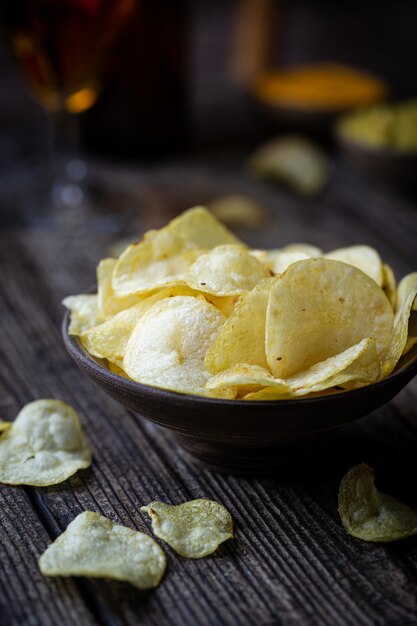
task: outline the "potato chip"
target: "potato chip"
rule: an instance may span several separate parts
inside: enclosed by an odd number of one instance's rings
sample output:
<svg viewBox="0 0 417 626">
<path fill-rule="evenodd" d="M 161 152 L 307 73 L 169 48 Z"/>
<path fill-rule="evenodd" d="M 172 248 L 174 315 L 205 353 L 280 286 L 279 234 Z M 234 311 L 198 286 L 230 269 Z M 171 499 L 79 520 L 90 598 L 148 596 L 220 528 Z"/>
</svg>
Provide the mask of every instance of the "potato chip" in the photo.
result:
<svg viewBox="0 0 417 626">
<path fill-rule="evenodd" d="M 128 341 L 136 324 L 140 318 L 155 302 L 151 302 L 150 306 L 146 307 L 146 300 L 137 304 L 130 308 L 120 312 L 113 317 L 89 330 L 81 334 L 80 339 L 83 346 L 91 355 L 100 358 L 105 358 L 115 364 L 120 364 L 124 357 Z"/>
<path fill-rule="evenodd" d="M 321 249 L 315 246 L 309 244 L 295 243 L 281 248 L 266 250 L 252 250 L 249 252 L 261 262 L 271 269 L 273 273 L 278 275 L 284 272 L 288 266 L 297 261 L 315 257 L 323 255 Z"/>
<path fill-rule="evenodd" d="M 39 566 L 42 573 L 48 576 L 84 576 L 111 579 L 128 582 L 139 589 L 145 590 L 158 586 L 166 569 L 166 557 L 159 545 L 148 535 L 115 523 L 95 512 L 85 511 L 77 516 L 68 526 L 65 532 L 54 541 L 39 558 Z"/>
<path fill-rule="evenodd" d="M 266 312 L 272 279 L 264 279 L 256 287 L 240 299 L 233 313 L 222 328 L 216 338 L 208 348 L 205 361 L 207 369 L 214 374 L 238 364 L 243 363 L 267 367 L 267 363 L 265 351 L 265 326 Z"/>
<path fill-rule="evenodd" d="M 324 252 L 318 247 L 310 244 L 304 243 L 294 243 L 285 246 L 281 249 L 283 253 L 284 252 L 301 252 L 305 254 L 310 258 L 322 256 Z"/>
<path fill-rule="evenodd" d="M 200 254 L 199 250 L 171 232 L 166 228 L 156 231 L 149 231 L 141 242 L 130 246 L 122 253 L 115 266 L 112 277 L 112 286 L 115 292 L 119 297 L 147 293 L 163 287 L 185 284 L 186 279 L 191 265 Z"/>
<path fill-rule="evenodd" d="M 130 337 L 123 362 L 123 368 L 130 378 L 138 382 L 176 391 L 195 393 L 204 392 L 204 387 L 209 375 L 204 362 L 205 355 L 208 347 L 215 338 L 225 320 L 221 312 L 201 297 L 177 296 L 159 301 L 143 316 Z"/>
<path fill-rule="evenodd" d="M 143 315 L 157 302 L 165 298 L 169 298 L 178 295 L 188 295 L 196 293 L 187 286 L 162 289 L 155 293 L 142 299 L 135 305 L 125 310 L 120 312 L 113 317 L 93 328 L 81 334 L 80 339 L 84 347 L 90 354 L 99 358 L 105 358 L 120 367 L 125 354 L 128 341 L 136 325 Z"/>
<path fill-rule="evenodd" d="M 233 366 L 217 374 L 209 379 L 206 384 L 206 389 L 229 388 L 237 388 L 239 397 L 256 391 L 263 387 L 273 386 L 277 397 L 284 397 L 289 395 L 291 390 L 283 379 L 275 379 L 266 368 L 255 365 L 243 363 Z"/>
<path fill-rule="evenodd" d="M 12 424 L 12 422 L 6 421 L 0 419 L 0 432 L 2 432 L 8 429 Z"/>
<path fill-rule="evenodd" d="M 415 298 L 410 314 L 408 325 L 408 335 L 406 344 L 403 350 L 402 355 L 407 354 L 417 343 L 417 301 Z"/>
<path fill-rule="evenodd" d="M 113 373 L 117 375 L 130 380 L 129 376 L 126 373 L 122 368 L 122 367 L 113 362 L 109 361 L 108 365 L 108 369 Z"/>
<path fill-rule="evenodd" d="M 395 310 L 396 306 L 397 294 L 397 287 L 396 282 L 395 275 L 392 268 L 387 264 L 383 263 L 382 267 L 383 279 L 383 283 L 382 287 L 384 291 L 394 310 Z"/>
<path fill-rule="evenodd" d="M 321 192 L 327 183 L 329 176 L 329 166 L 328 161 L 323 152 L 310 141 L 302 137 L 288 135 L 275 138 L 261 145 L 250 159 L 248 165 L 250 171 L 259 178 L 283 183 L 301 195 L 306 197 L 313 196 Z"/>
<path fill-rule="evenodd" d="M 286 379 L 286 382 L 294 396 L 301 396 L 312 393 L 316 393 L 334 387 L 344 385 L 353 381 L 356 386 L 373 383 L 379 380 L 381 372 L 380 362 L 377 353 L 375 340 L 371 338 L 366 338 L 340 353 L 312 366 L 308 370 Z"/>
<path fill-rule="evenodd" d="M 156 501 L 140 508 L 150 516 L 152 523 L 152 528 L 155 535 L 163 540 L 183 557 L 196 559 L 201 558 L 213 553 L 221 543 L 233 537 L 233 526 L 232 517 L 225 507 L 214 501 L 203 499 L 198 499 L 177 505 L 170 505 Z"/>
<path fill-rule="evenodd" d="M 230 225 L 234 225 L 239 227 L 256 228 L 265 224 L 266 218 L 266 214 L 264 208 L 254 200 L 244 195 L 228 195 L 217 198 L 209 203 L 209 208 L 214 215 L 221 221 Z"/>
<path fill-rule="evenodd" d="M 209 390 L 218 387 L 236 387 L 239 395 L 244 395 L 245 399 L 261 399 L 265 394 L 257 393 L 263 387 L 271 388 L 267 393 L 270 399 L 278 399 L 286 397 L 297 397 L 321 391 L 353 381 L 357 384 L 376 382 L 380 376 L 380 367 L 374 339 L 368 338 L 341 353 L 313 366 L 300 374 L 284 379 L 274 378 L 267 369 L 254 365 L 241 364 L 219 373 L 208 381 L 206 386 Z"/>
<path fill-rule="evenodd" d="M 212 304 L 222 312 L 226 317 L 230 317 L 234 310 L 236 305 L 239 300 L 239 296 L 228 296 L 224 297 L 220 296 L 215 296 L 212 294 L 197 292 L 194 289 L 194 295 L 200 295 L 204 296 L 206 300 Z"/>
<path fill-rule="evenodd" d="M 68 334 L 77 336 L 81 334 L 85 331 L 95 326 L 101 322 L 98 306 L 98 298 L 96 294 L 80 294 L 66 297 L 62 303 L 66 308 L 70 310 L 70 321 L 68 329 Z"/>
<path fill-rule="evenodd" d="M 407 506 L 397 501 L 390 496 L 380 492 L 376 488 L 374 482 L 374 470 L 365 464 L 360 464 L 349 470 L 342 480 L 339 489 L 339 513 L 343 524 L 347 532 L 354 537 L 371 542 L 387 542 L 399 540 L 417 534 L 417 513 Z"/>
<path fill-rule="evenodd" d="M 271 276 L 271 272 L 253 256 L 239 246 L 231 245 L 218 246 L 207 253 L 200 256 L 191 267 L 187 281 L 190 286 L 197 290 L 219 296 L 231 296 L 240 295 L 249 291 L 262 279 Z"/>
<path fill-rule="evenodd" d="M 237 244 L 247 247 L 231 232 L 209 211 L 204 207 L 199 206 L 190 209 L 184 212 L 176 218 L 171 221 L 166 228 L 174 235 L 181 238 L 196 248 L 205 249 L 210 249 L 220 245 L 229 244 Z"/>
<path fill-rule="evenodd" d="M 140 298 L 137 294 L 121 297 L 117 296 L 114 291 L 112 285 L 112 277 L 114 269 L 117 263 L 117 259 L 111 258 L 102 259 L 97 267 L 97 284 L 98 306 L 100 316 L 103 321 L 115 315 L 121 311 L 129 308 L 138 302 Z"/>
<path fill-rule="evenodd" d="M 71 406 L 58 400 L 46 399 L 27 404 L 20 412 L 10 428 L 6 429 L 0 437 L 0 482 L 16 485 L 20 484 L 38 486 L 54 485 L 65 480 L 78 470 L 90 467 L 92 454 L 91 449 L 82 430 L 78 415 Z"/>
<path fill-rule="evenodd" d="M 207 389 L 199 391 L 198 395 L 199 395 L 211 398 L 224 399 L 235 399 L 237 396 L 237 387 L 221 387 L 219 386 L 214 389 Z"/>
<path fill-rule="evenodd" d="M 268 252 L 267 259 L 263 262 L 277 275 L 282 274 L 290 265 L 296 262 L 301 260 L 305 260 L 312 257 L 304 252 L 300 251 L 289 251 L 277 250 L 273 252 Z"/>
<path fill-rule="evenodd" d="M 370 277 L 351 265 L 322 258 L 316 258 L 294 263 L 280 276 L 275 279 L 271 289 L 266 318 L 266 355 L 271 372 L 277 378 L 287 378 L 303 371 L 316 364 L 340 353 L 368 337 L 375 338 L 378 356 L 384 352 L 389 342 L 393 324 L 393 311 L 384 293 Z"/>
<path fill-rule="evenodd" d="M 384 283 L 383 264 L 379 255 L 375 249 L 366 245 L 358 245 L 337 249 L 325 254 L 325 258 L 338 261 L 343 262 L 358 268 L 372 278 L 381 287 Z"/>
<path fill-rule="evenodd" d="M 386 376 L 392 372 L 402 355 L 408 351 L 411 347 L 413 342 L 408 341 L 409 333 L 409 323 L 413 307 L 416 302 L 417 290 L 417 271 L 404 277 L 399 283 L 397 295 L 397 305 L 392 336 L 386 351 L 383 356 L 383 375 Z"/>
</svg>

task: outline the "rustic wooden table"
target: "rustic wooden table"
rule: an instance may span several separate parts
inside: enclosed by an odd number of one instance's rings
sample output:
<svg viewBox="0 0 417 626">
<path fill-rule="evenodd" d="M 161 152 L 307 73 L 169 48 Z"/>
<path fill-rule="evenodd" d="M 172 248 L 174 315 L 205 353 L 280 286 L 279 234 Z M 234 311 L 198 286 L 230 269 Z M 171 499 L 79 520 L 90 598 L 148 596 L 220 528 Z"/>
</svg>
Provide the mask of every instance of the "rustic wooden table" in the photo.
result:
<svg viewBox="0 0 417 626">
<path fill-rule="evenodd" d="M 306 466 L 301 462 L 268 478 L 248 478 L 215 474 L 195 467 L 172 446 L 169 437 L 113 402 L 87 380 L 67 356 L 60 336 L 61 300 L 66 294 L 79 292 L 93 284 L 96 261 L 108 252 L 112 236 L 106 232 L 76 237 L 67 226 L 53 228 L 47 223 L 29 228 L 20 222 L 14 199 L 2 198 L 3 219 L 0 248 L 1 330 L 0 334 L 1 418 L 12 419 L 23 404 L 40 397 L 59 397 L 76 407 L 94 449 L 94 465 L 59 486 L 43 489 L 0 487 L 0 626 L 171 625 L 326 625 L 417 624 L 417 538 L 388 545 L 367 545 L 346 535 L 337 514 L 337 488 L 345 469 L 364 460 L 376 468 L 380 484 L 388 492 L 417 507 L 417 380 L 410 384 L 391 404 L 341 431 L 329 453 Z M 253 244 L 277 246 L 290 241 L 308 241 L 327 248 L 363 241 L 376 246 L 399 275 L 417 267 L 417 206 L 372 188 L 338 167 L 332 183 L 322 198 L 309 202 L 298 200 L 271 187 L 246 180 L 231 162 L 221 166 L 208 163 L 159 166 L 141 172 L 114 171 L 134 198 L 138 229 L 160 224 L 177 211 L 226 192 L 247 192 L 265 204 L 271 219 L 263 230 L 239 233 Z M 159 589 L 142 593 L 127 585 L 92 579 L 52 579 L 41 576 L 36 559 L 45 548 L 82 510 L 94 510 L 132 528 L 149 531 L 148 521 L 138 508 L 155 498 L 174 503 L 200 497 L 212 498 L 226 505 L 233 515 L 237 538 L 222 545 L 215 556 L 198 561 L 181 559 L 168 548 L 168 571 Z M 127 194 L 114 194 L 113 202 L 128 206 Z"/>
</svg>

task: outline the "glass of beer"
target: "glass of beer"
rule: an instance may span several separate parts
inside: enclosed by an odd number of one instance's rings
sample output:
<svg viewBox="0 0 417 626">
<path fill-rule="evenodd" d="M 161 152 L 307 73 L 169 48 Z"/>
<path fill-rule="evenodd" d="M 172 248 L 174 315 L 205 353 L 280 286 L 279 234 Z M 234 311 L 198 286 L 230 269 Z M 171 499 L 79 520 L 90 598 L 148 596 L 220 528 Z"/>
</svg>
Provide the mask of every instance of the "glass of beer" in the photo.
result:
<svg viewBox="0 0 417 626">
<path fill-rule="evenodd" d="M 49 114 L 52 121 L 53 131 L 52 165 L 56 165 L 65 156 L 65 165 L 60 168 L 60 177 L 56 171 L 52 174 L 51 202 L 53 211 L 63 207 L 80 208 L 87 203 L 83 183 L 87 170 L 85 162 L 75 156 L 77 141 L 77 123 L 76 116 L 91 107 L 98 97 L 108 61 L 113 47 L 136 4 L 136 0 L 0 0 L 1 21 L 13 53 L 34 96 Z"/>
</svg>

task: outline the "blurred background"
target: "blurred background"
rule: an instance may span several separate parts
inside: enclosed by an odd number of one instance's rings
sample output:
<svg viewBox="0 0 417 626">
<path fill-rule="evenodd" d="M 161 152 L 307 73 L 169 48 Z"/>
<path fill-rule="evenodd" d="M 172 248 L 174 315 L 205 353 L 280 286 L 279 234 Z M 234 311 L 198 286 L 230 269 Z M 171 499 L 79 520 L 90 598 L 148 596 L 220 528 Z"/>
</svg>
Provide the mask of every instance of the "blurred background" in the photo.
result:
<svg viewBox="0 0 417 626">
<path fill-rule="evenodd" d="M 220 168 L 239 167 L 256 178 L 268 178 L 297 196 L 315 196 L 323 190 L 340 158 L 371 184 L 390 184 L 397 194 L 408 193 L 417 177 L 417 104 L 411 99 L 417 95 L 417 3 L 413 0 L 399 0 L 395 4 L 381 1 L 273 0 L 39 0 L 1 0 L 0 94 L 0 209 L 7 220 L 18 220 L 29 204 L 31 215 L 55 215 L 64 204 L 72 207 L 79 220 L 101 204 L 101 211 L 133 213 L 141 208 L 128 198 L 136 184 L 122 174 L 144 164 L 183 162 L 215 164 Z M 278 137 L 285 138 L 262 153 L 253 151 L 265 141 Z M 363 115 L 341 125 L 340 118 L 360 106 Z M 381 103 L 406 100 L 406 112 Z M 107 222 L 110 229 L 123 230 L 119 219 Z M 206 190 L 199 201 L 208 200 Z"/>
</svg>

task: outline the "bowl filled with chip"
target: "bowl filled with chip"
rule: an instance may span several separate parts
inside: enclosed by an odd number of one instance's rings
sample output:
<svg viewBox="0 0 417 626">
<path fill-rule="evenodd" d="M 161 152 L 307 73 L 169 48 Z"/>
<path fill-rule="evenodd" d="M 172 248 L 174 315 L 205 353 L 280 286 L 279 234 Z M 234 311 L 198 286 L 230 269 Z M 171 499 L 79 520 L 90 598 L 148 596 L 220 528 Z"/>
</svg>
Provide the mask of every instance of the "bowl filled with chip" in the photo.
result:
<svg viewBox="0 0 417 626">
<path fill-rule="evenodd" d="M 293 244 L 274 250 L 250 249 L 203 207 L 198 206 L 181 214 L 160 230 L 148 231 L 140 242 L 129 245 L 119 257 L 102 259 L 97 268 L 97 287 L 91 292 L 68 297 L 63 301 L 68 310 L 63 321 L 63 337 L 67 349 L 80 368 L 108 394 L 139 415 L 172 432 L 178 444 L 194 458 L 215 469 L 252 472 L 269 469 L 293 459 L 304 446 L 310 447 L 327 433 L 373 411 L 394 397 L 417 372 L 417 273 L 408 274 L 397 285 L 393 271 L 372 247 L 361 245 L 326 252 L 310 244 Z"/>
<path fill-rule="evenodd" d="M 340 118 L 335 127 L 337 141 L 347 159 L 356 170 L 375 180 L 381 181 L 404 191 L 415 191 L 417 187 L 417 98 L 401 102 L 377 105 L 359 109 Z"/>
</svg>

